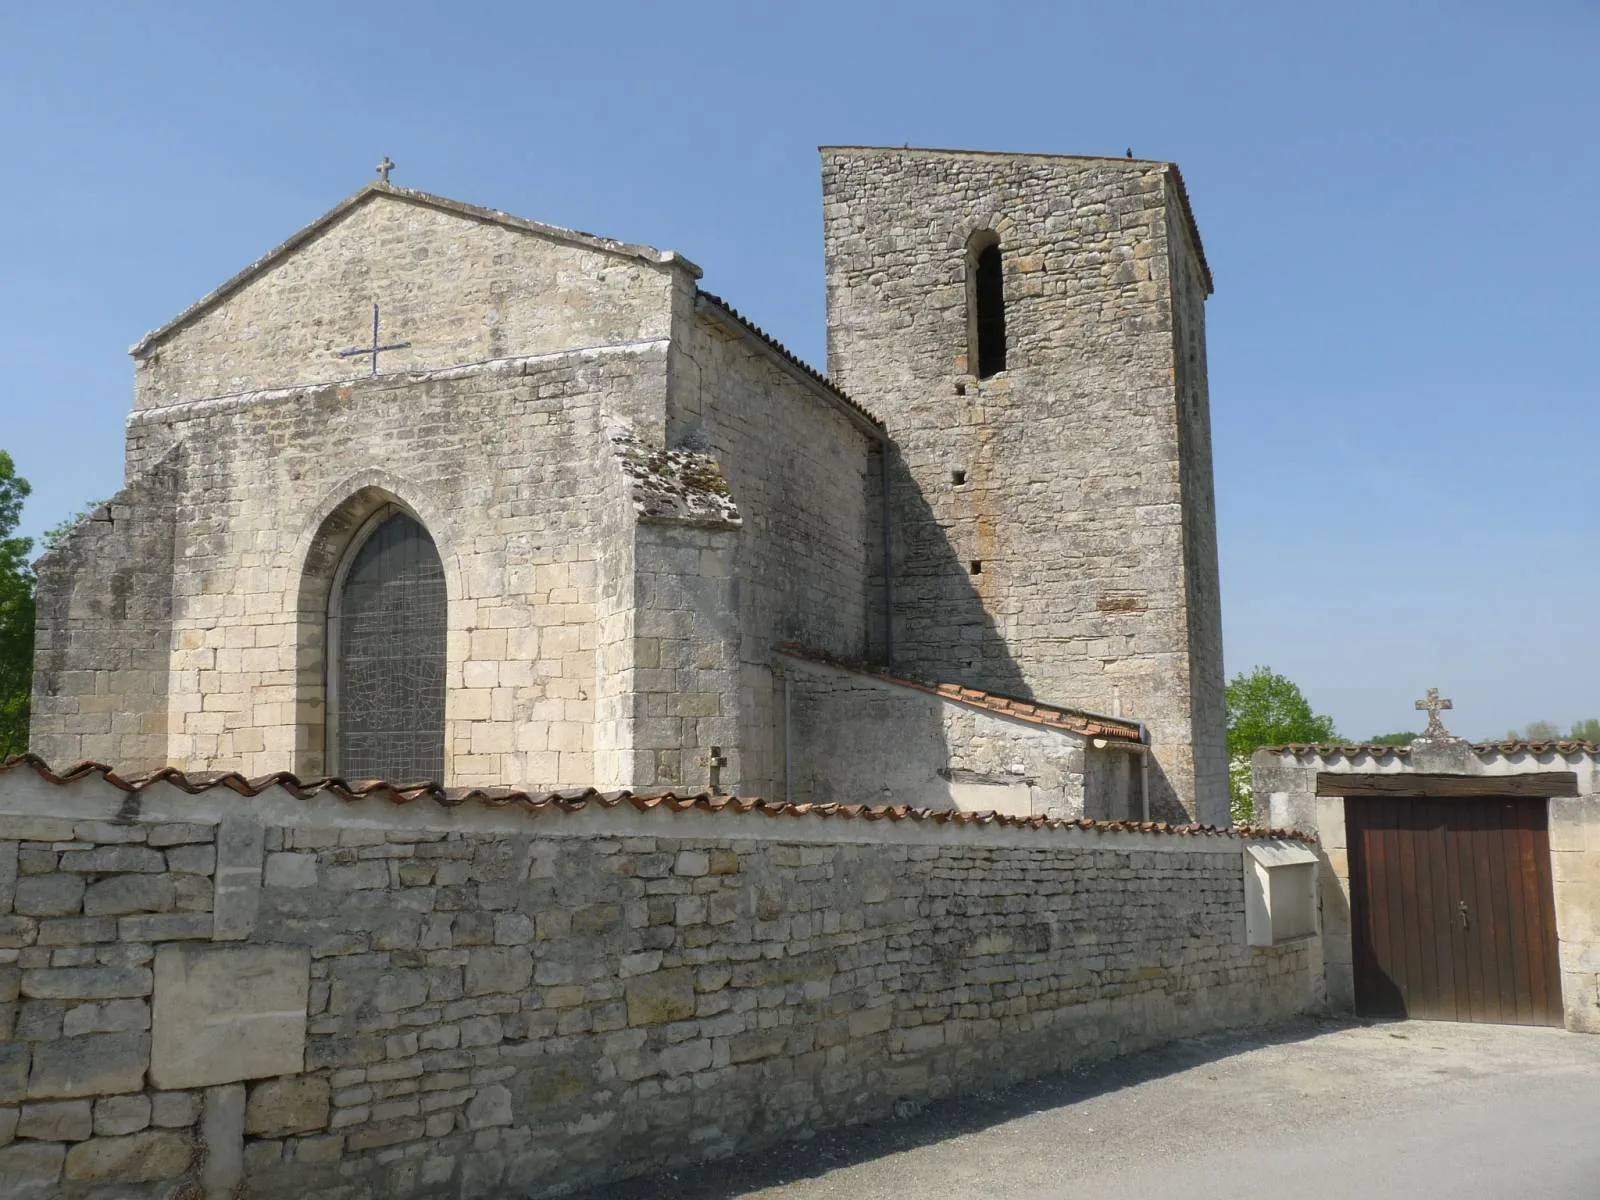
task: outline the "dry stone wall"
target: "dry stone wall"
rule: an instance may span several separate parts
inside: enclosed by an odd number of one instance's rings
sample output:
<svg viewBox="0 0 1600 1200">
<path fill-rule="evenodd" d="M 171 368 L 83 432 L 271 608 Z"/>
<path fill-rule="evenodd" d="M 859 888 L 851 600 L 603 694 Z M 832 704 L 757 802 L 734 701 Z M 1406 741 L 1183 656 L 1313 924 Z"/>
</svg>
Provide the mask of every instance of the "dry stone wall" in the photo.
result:
<svg viewBox="0 0 1600 1200">
<path fill-rule="evenodd" d="M 1170 238 L 1182 204 L 1171 165 L 1145 161 L 868 148 L 828 148 L 822 153 L 830 377 L 884 418 L 893 441 L 895 663 L 912 676 L 956 680 L 986 690 L 1136 717 L 1150 726 L 1156 751 L 1151 796 L 1157 813 L 1227 821 L 1226 773 L 1221 757 L 1221 654 L 1203 357 L 1186 354 L 1180 386 L 1175 312 L 1190 314 L 1183 336 L 1198 343 L 1206 282 L 1195 244 Z M 1007 369 L 981 381 L 969 359 L 968 240 L 982 230 L 998 235 L 1004 263 Z"/>
<path fill-rule="evenodd" d="M 0 1196 L 241 1195 L 290 1198 L 538 1195 L 747 1149 L 827 1126 L 888 1115 L 897 1103 L 986 1087 L 1209 1029 L 1284 1016 L 1319 1004 L 1320 963 L 1316 938 L 1265 949 L 1245 945 L 1240 840 L 1229 837 L 1035 830 L 622 809 L 528 812 L 299 798 L 274 788 L 247 801 L 221 786 L 191 796 L 164 782 L 127 794 L 91 775 L 63 787 L 18 767 L 0 775 Z"/>
</svg>

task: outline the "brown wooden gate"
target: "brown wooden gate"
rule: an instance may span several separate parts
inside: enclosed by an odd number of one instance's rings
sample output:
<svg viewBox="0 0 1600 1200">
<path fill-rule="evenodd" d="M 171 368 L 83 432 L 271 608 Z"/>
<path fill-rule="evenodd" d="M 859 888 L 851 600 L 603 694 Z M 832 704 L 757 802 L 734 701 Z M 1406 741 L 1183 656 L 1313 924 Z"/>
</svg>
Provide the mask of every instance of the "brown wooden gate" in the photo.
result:
<svg viewBox="0 0 1600 1200">
<path fill-rule="evenodd" d="M 1555 1026 L 1563 1024 L 1545 800 L 1493 797 L 1346 797 L 1346 814 L 1352 918 L 1352 944 L 1356 1008 L 1361 1015 Z"/>
</svg>

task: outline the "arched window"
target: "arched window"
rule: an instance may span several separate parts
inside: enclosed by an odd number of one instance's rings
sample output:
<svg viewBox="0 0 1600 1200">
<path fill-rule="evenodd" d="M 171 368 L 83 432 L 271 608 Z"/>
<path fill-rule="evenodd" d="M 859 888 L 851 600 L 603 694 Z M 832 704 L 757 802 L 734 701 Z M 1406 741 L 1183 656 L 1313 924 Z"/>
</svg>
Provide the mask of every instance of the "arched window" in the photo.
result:
<svg viewBox="0 0 1600 1200">
<path fill-rule="evenodd" d="M 1006 339 L 1002 258 L 998 237 L 991 231 L 980 231 L 968 241 L 968 263 L 969 366 L 979 379 L 986 379 L 1006 369 Z"/>
<path fill-rule="evenodd" d="M 329 744 L 333 749 L 333 771 L 346 779 L 379 779 L 398 783 L 443 782 L 446 645 L 446 592 L 443 568 L 433 541 L 421 524 L 408 513 L 392 505 L 376 514 L 356 537 L 332 588 L 328 621 L 329 678 L 328 683 Z"/>
</svg>

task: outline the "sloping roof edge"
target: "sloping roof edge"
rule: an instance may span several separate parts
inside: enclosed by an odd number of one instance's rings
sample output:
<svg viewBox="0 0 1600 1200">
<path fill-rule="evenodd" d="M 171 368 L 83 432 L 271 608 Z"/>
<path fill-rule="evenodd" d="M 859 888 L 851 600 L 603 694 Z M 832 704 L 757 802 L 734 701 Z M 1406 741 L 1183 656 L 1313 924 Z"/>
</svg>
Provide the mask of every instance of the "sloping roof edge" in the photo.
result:
<svg viewBox="0 0 1600 1200">
<path fill-rule="evenodd" d="M 696 310 L 718 318 L 754 340 L 842 411 L 866 432 L 880 442 L 886 439 L 884 422 L 864 408 L 823 374 L 799 357 L 721 297 L 702 289 L 697 289 Z"/>
<path fill-rule="evenodd" d="M 845 661 L 790 642 L 776 647 L 776 653 L 797 660 L 811 662 L 871 678 L 891 685 L 915 690 L 994 714 L 1049 728 L 1061 729 L 1088 737 L 1103 738 L 1136 745 L 1143 745 L 1137 722 L 1055 705 L 1018 699 L 957 684 L 922 681 L 886 672 L 875 666 Z"/>
<path fill-rule="evenodd" d="M 304 227 L 132 346 L 129 353 L 136 358 L 237 291 L 360 205 L 377 196 L 386 196 L 481 222 L 495 224 L 539 236 L 659 266 L 682 266 L 697 279 L 704 273 L 693 262 L 674 251 L 664 251 L 642 244 L 628 243 L 518 217 L 500 210 L 487 208 L 380 181 L 373 181 Z"/>
<path fill-rule="evenodd" d="M 519 809 L 533 816 L 550 811 L 573 813 L 594 806 L 607 811 L 627 806 L 637 811 L 690 812 L 867 821 L 912 821 L 960 827 L 996 826 L 1020 829 L 1150 833 L 1254 840 L 1271 839 L 1315 843 L 1316 836 L 1291 830 L 1128 821 L 1079 820 L 920 808 L 910 806 L 825 803 L 792 803 L 726 795 L 601 791 L 589 788 L 533 793 L 513 788 L 446 788 L 431 784 L 397 784 L 380 781 L 349 781 L 333 778 L 304 781 L 285 771 L 251 779 L 234 772 L 186 772 L 170 767 L 123 777 L 106 765 L 86 760 L 58 773 L 31 752 L 0 761 L 0 776 L 27 766 L 45 783 L 64 787 L 94 775 L 130 795 L 164 782 L 192 795 L 222 788 L 249 799 L 277 786 L 303 801 L 323 793 L 348 803 L 381 796 L 398 807 L 427 799 L 446 809 L 473 803 L 492 809 Z"/>
<path fill-rule="evenodd" d="M 1510 740 L 1498 742 L 1455 743 L 1478 755 L 1529 753 L 1584 754 L 1600 757 L 1600 744 L 1579 740 L 1560 739 L 1544 741 Z M 1330 758 L 1366 756 L 1377 758 L 1389 756 L 1404 758 L 1411 755 L 1414 746 L 1364 743 L 1343 744 L 1291 744 L 1263 747 L 1257 752 L 1307 754 Z M 1421 748 L 1430 749 L 1438 747 L 1438 743 L 1423 742 L 1419 740 Z"/>
</svg>

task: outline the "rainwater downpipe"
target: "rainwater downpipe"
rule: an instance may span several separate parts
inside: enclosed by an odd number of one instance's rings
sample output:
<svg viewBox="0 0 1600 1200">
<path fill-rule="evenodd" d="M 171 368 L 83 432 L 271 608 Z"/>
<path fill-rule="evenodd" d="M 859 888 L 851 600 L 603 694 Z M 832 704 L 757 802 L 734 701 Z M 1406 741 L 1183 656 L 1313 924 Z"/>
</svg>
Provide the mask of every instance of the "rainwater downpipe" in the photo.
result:
<svg viewBox="0 0 1600 1200">
<path fill-rule="evenodd" d="M 885 665 L 892 668 L 894 664 L 894 638 L 892 624 L 894 598 L 892 577 L 893 559 L 891 509 L 891 491 L 889 471 L 889 446 L 887 441 L 880 441 L 881 513 L 883 569 L 884 619 L 884 653 Z"/>
<path fill-rule="evenodd" d="M 1144 749 L 1140 756 L 1141 790 L 1141 822 L 1150 822 L 1149 770 L 1150 752 L 1149 735 L 1143 720 L 1135 720 L 1138 729 L 1140 744 Z"/>
<path fill-rule="evenodd" d="M 784 802 L 792 802 L 792 724 L 791 677 L 787 669 L 783 675 L 783 697 L 784 713 L 783 718 L 784 740 Z"/>
</svg>

